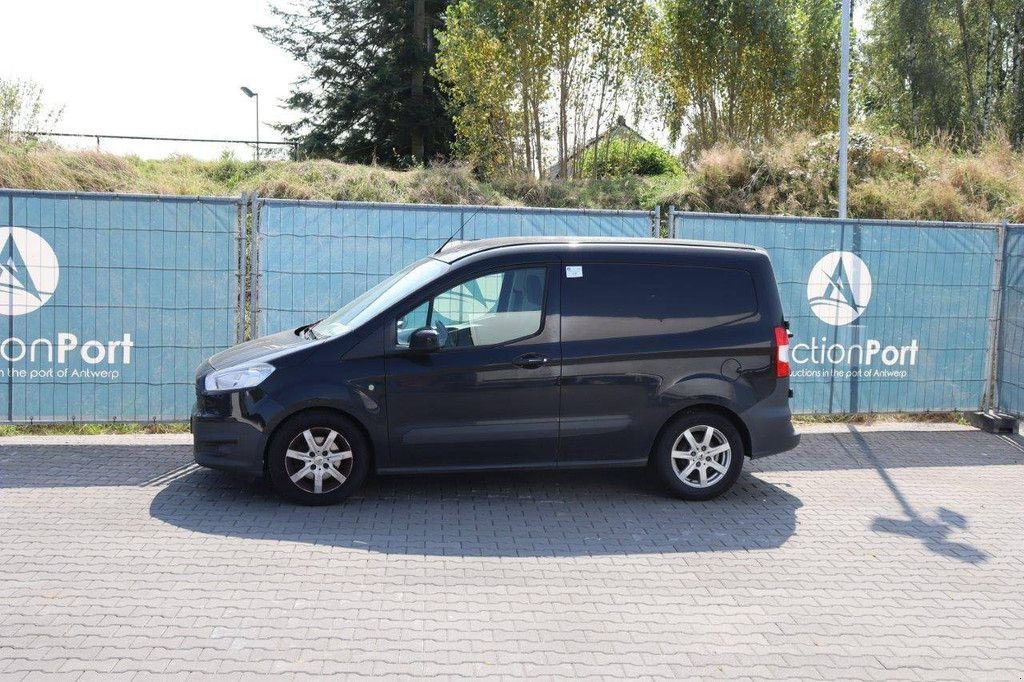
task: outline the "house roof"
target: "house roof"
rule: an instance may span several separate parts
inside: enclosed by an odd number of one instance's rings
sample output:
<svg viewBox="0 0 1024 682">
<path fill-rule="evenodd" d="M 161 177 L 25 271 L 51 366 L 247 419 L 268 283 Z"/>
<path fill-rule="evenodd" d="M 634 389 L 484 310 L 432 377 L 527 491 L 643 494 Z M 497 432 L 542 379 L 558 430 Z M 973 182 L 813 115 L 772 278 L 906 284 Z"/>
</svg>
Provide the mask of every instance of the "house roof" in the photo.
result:
<svg viewBox="0 0 1024 682">
<path fill-rule="evenodd" d="M 645 137 L 627 124 L 624 116 L 619 115 L 614 124 L 588 141 L 581 147 L 567 157 L 567 161 L 570 162 L 579 157 L 589 149 L 604 139 L 609 139 L 622 136 L 631 137 L 644 142 L 648 141 Z M 558 177 L 559 165 L 556 163 L 548 167 L 548 177 Z"/>
</svg>

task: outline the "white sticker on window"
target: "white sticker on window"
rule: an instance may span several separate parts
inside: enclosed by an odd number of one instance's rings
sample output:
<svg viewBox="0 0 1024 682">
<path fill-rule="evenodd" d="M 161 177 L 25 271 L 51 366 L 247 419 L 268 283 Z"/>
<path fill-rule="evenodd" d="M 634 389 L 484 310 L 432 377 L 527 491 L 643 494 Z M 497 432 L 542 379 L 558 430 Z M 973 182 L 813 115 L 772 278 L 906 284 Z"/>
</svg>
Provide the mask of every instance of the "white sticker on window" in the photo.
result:
<svg viewBox="0 0 1024 682">
<path fill-rule="evenodd" d="M 566 278 L 583 278 L 583 270 L 582 266 L 566 266 L 565 270 L 566 274 Z"/>
</svg>

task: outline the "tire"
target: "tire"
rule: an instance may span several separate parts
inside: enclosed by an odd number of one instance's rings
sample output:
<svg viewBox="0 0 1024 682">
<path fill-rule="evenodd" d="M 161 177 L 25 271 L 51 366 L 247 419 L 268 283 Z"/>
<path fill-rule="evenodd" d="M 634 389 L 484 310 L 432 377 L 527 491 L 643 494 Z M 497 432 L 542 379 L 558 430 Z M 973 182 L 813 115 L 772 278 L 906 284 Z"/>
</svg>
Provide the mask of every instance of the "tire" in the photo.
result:
<svg viewBox="0 0 1024 682">
<path fill-rule="evenodd" d="M 300 414 L 288 420 L 277 429 L 269 444 L 267 454 L 267 473 L 273 487 L 278 494 L 287 500 L 299 504 L 313 506 L 334 504 L 342 501 L 360 489 L 370 469 L 370 449 L 367 440 L 358 426 L 349 419 L 329 410 L 316 410 Z"/>
<path fill-rule="evenodd" d="M 681 414 L 669 423 L 657 441 L 652 457 L 652 465 L 660 479 L 674 495 L 682 499 L 698 501 L 712 499 L 727 491 L 736 481 L 742 469 L 745 452 L 743 441 L 737 428 L 730 420 L 719 414 L 705 411 L 694 411 Z"/>
</svg>

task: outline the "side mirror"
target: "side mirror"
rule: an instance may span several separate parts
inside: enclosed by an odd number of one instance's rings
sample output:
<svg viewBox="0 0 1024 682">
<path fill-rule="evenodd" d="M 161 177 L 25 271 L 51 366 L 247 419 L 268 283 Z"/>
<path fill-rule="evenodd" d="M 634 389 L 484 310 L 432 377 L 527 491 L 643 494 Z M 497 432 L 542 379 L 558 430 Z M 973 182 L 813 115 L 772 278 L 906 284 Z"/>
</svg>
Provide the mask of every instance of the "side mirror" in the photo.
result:
<svg viewBox="0 0 1024 682">
<path fill-rule="evenodd" d="M 440 350 L 440 344 L 439 335 L 437 330 L 429 327 L 425 327 L 416 330 L 412 333 L 409 339 L 409 351 L 417 353 L 431 353 Z"/>
</svg>

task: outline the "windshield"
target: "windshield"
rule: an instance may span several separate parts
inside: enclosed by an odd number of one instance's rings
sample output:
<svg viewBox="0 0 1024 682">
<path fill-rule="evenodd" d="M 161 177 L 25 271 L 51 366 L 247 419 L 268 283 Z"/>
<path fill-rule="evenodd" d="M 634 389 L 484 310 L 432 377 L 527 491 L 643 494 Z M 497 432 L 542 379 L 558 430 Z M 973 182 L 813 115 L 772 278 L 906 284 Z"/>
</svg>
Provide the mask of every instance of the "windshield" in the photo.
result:
<svg viewBox="0 0 1024 682">
<path fill-rule="evenodd" d="M 311 332 L 317 338 L 324 338 L 336 336 L 359 326 L 398 302 L 435 278 L 448 269 L 449 265 L 431 258 L 427 258 L 411 265 L 385 279 L 312 327 Z"/>
</svg>

